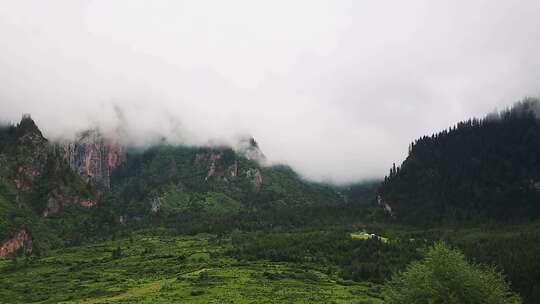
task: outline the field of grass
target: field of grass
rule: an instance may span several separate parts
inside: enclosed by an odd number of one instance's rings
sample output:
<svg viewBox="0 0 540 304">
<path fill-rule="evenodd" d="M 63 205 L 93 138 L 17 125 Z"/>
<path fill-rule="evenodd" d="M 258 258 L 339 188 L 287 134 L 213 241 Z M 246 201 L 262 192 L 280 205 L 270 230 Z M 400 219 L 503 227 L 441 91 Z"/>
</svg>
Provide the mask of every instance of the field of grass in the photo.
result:
<svg viewBox="0 0 540 304">
<path fill-rule="evenodd" d="M 212 235 L 180 236 L 164 233 L 139 231 L 130 236 L 113 241 L 70 248 L 51 253 L 43 257 L 22 258 L 0 262 L 0 299 L 9 299 L 9 303 L 348 303 L 377 304 L 382 302 L 378 297 L 380 286 L 367 283 L 344 282 L 336 277 L 325 274 L 325 265 L 311 265 L 262 261 L 249 262 L 236 260 L 225 254 L 231 245 L 229 238 L 218 238 Z"/>
</svg>

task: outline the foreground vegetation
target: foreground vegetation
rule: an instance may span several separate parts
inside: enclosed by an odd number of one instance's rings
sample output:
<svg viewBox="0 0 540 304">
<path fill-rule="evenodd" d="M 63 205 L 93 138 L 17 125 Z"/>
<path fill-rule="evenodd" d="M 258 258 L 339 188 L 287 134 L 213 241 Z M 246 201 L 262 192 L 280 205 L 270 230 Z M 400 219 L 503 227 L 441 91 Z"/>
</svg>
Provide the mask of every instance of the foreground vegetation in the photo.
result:
<svg viewBox="0 0 540 304">
<path fill-rule="evenodd" d="M 311 263 L 276 262 L 263 260 L 246 261 L 233 258 L 226 252 L 233 248 L 229 237 L 219 238 L 212 235 L 202 234 L 195 236 L 175 236 L 166 231 L 153 229 L 153 231 L 139 231 L 126 238 L 96 244 L 74 247 L 39 257 L 20 258 L 0 263 L 0 297 L 14 303 L 168 303 L 175 302 L 192 303 L 381 303 L 379 284 L 346 282 L 333 274 L 328 274 L 325 267 Z"/>
<path fill-rule="evenodd" d="M 327 231 L 308 230 L 252 232 L 237 231 L 219 236 L 214 234 L 180 235 L 171 229 L 153 227 L 125 233 L 114 240 L 76 246 L 48 253 L 42 256 L 26 256 L 0 262 L 0 299 L 9 299 L 10 303 L 289 303 L 355 303 L 359 304 L 398 303 L 413 303 L 424 304 L 426 299 L 447 299 L 443 303 L 521 303 L 519 297 L 511 291 L 504 277 L 499 274 L 500 269 L 491 268 L 492 263 L 476 264 L 485 245 L 478 247 L 476 257 L 466 256 L 439 243 L 423 240 L 405 239 L 404 236 L 418 234 L 413 230 L 392 231 L 396 226 L 386 226 L 387 232 L 393 236 L 385 240 L 377 238 L 358 238 L 339 229 Z M 446 240 L 456 243 L 481 239 L 482 232 L 472 228 L 463 231 L 445 232 L 449 234 Z M 470 252 L 470 248 L 461 243 L 461 247 Z M 534 303 L 526 292 L 530 298 L 523 303 Z"/>
<path fill-rule="evenodd" d="M 413 262 L 408 266 L 406 271 L 396 274 L 386 285 L 383 293 L 386 304 L 426 304 L 435 303 L 458 304 L 521 304 L 521 298 L 511 291 L 503 276 L 498 273 L 495 269 L 469 263 L 461 252 L 449 249 L 444 243 L 437 243 L 427 251 L 422 261 Z"/>
</svg>

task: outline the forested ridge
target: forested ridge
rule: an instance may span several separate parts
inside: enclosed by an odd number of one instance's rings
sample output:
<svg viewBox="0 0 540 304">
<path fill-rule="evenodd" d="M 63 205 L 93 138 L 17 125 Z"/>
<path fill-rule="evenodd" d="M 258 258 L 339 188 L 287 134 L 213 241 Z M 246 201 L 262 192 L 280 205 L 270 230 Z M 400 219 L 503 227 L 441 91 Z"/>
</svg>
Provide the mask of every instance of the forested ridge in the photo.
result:
<svg viewBox="0 0 540 304">
<path fill-rule="evenodd" d="M 434 225 L 446 222 L 463 221 L 481 222 L 490 219 L 512 221 L 537 218 L 540 214 L 540 121 L 537 116 L 540 105 L 537 99 L 527 99 L 502 112 L 489 115 L 482 119 L 470 119 L 431 136 L 425 136 L 413 142 L 410 146 L 408 156 L 400 166 L 394 166 L 382 184 L 379 191 L 383 201 L 391 206 L 393 214 L 397 220 L 417 225 Z"/>
</svg>

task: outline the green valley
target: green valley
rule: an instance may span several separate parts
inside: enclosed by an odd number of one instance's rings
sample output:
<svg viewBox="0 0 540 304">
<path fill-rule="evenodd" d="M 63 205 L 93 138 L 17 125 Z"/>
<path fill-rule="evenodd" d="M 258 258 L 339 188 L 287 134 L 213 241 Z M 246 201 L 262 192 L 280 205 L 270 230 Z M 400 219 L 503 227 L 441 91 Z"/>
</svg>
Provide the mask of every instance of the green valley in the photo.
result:
<svg viewBox="0 0 540 304">
<path fill-rule="evenodd" d="M 140 230 L 118 240 L 78 246 L 50 253 L 45 256 L 21 258 L 0 262 L 0 299 L 10 299 L 11 303 L 167 303 L 175 302 L 190 303 L 381 303 L 377 284 L 346 282 L 334 274 L 328 274 L 324 266 L 311 263 L 296 263 L 264 261 L 246 261 L 233 258 L 227 253 L 232 249 L 231 238 L 205 234 L 190 236 L 178 236 L 165 229 Z"/>
</svg>

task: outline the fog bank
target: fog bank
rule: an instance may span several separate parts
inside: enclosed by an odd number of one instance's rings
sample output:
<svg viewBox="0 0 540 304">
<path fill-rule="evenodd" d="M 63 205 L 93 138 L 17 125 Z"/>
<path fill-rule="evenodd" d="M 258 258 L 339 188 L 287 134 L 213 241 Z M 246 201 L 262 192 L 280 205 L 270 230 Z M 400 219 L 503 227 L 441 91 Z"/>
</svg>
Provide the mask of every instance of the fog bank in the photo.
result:
<svg viewBox="0 0 540 304">
<path fill-rule="evenodd" d="M 116 130 L 120 125 L 125 138 L 139 146 L 162 136 L 173 143 L 204 144 L 209 142 L 232 143 L 241 136 L 252 135 L 270 161 L 286 163 L 308 178 L 321 181 L 347 182 L 383 176 L 392 163 L 402 161 L 412 140 L 473 116 L 481 116 L 527 96 L 537 96 L 540 92 L 540 35 L 540 2 L 530 0 L 518 1 L 308 1 L 66 1 L 4 1 L 0 9 L 0 120 L 17 121 L 23 113 L 30 113 L 48 138 L 71 137 L 76 131 L 97 125 L 104 130 Z"/>
</svg>

